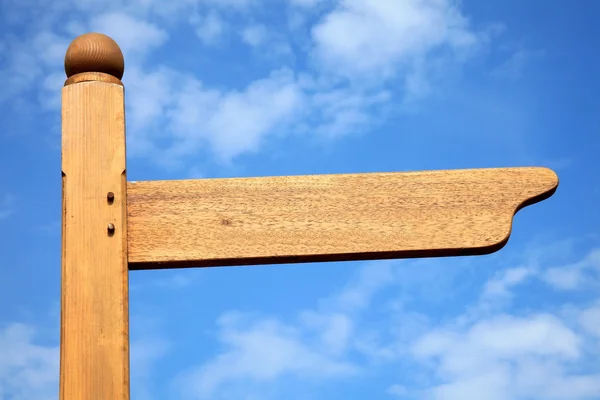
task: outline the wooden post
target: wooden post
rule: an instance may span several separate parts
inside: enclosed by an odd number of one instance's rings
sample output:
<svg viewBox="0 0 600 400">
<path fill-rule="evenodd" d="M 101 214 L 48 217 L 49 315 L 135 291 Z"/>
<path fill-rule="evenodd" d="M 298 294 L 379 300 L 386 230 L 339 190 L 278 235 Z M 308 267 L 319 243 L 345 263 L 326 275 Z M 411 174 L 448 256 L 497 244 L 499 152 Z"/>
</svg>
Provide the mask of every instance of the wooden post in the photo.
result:
<svg viewBox="0 0 600 400">
<path fill-rule="evenodd" d="M 78 37 L 70 46 L 65 57 L 65 70 L 68 78 L 62 91 L 62 182 L 63 186 L 62 245 L 61 349 L 60 354 L 60 400 L 129 400 L 128 274 L 127 247 L 124 89 L 120 80 L 124 69 L 123 55 L 117 44 L 107 36 L 92 33 Z"/>
</svg>

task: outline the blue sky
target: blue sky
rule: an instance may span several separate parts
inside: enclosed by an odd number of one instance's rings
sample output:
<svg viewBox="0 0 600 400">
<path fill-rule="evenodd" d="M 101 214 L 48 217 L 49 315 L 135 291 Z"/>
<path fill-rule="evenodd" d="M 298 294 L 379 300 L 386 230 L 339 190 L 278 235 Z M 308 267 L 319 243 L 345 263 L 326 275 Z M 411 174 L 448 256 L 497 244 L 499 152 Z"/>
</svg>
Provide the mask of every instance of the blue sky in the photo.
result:
<svg viewBox="0 0 600 400">
<path fill-rule="evenodd" d="M 594 1 L 356 0 L 55 0 L 3 0 L 0 10 L 0 158 L 0 237 L 4 259 L 0 268 L 0 400 L 57 399 L 60 298 L 60 91 L 64 79 L 63 56 L 70 41 L 82 32 L 97 31 L 111 35 L 124 51 L 129 180 L 138 180 L 399 171 L 536 165 L 554 168 L 561 183 L 554 197 L 517 213 L 510 242 L 500 253 L 479 257 L 132 272 L 130 276 L 132 399 L 462 399 L 516 400 L 527 399 L 600 399 L 600 273 L 598 127 L 600 54 L 598 48 L 600 4 Z"/>
</svg>

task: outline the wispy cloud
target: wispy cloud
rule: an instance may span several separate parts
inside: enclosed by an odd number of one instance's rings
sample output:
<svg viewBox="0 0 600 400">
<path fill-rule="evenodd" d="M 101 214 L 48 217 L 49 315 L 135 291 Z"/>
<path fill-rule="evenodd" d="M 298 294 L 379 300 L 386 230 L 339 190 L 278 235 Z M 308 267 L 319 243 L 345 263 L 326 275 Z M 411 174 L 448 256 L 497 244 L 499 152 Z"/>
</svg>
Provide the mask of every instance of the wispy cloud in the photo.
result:
<svg viewBox="0 0 600 400">
<path fill-rule="evenodd" d="M 226 395 L 232 387 L 259 387 L 263 389 L 277 379 L 291 377 L 302 378 L 312 382 L 351 377 L 357 374 L 363 367 L 347 358 L 348 347 L 354 335 L 353 317 L 369 304 L 372 296 L 379 290 L 393 281 L 389 264 L 378 264 L 366 267 L 341 291 L 322 301 L 319 308 L 302 310 L 298 313 L 294 322 L 285 322 L 275 318 L 233 311 L 224 313 L 219 319 L 217 337 L 224 351 L 202 365 L 181 374 L 176 381 L 186 396 L 199 399 L 230 398 Z"/>
<path fill-rule="evenodd" d="M 169 341 L 153 332 L 151 334 L 132 340 L 130 344 L 131 384 L 132 391 L 135 397 L 144 400 L 149 400 L 159 398 L 154 394 L 157 386 L 156 381 L 155 370 L 160 360 L 166 356 L 173 346 Z"/>
<path fill-rule="evenodd" d="M 68 41 L 76 34 L 91 30 L 107 33 L 117 40 L 125 54 L 127 67 L 124 81 L 126 85 L 131 154 L 158 161 L 162 164 L 184 168 L 181 162 L 206 149 L 221 163 L 228 163 L 240 155 L 261 150 L 267 140 L 298 134 L 332 137 L 364 132 L 379 121 L 392 104 L 400 104 L 407 98 L 419 98 L 431 91 L 430 81 L 436 79 L 435 69 L 444 65 L 460 65 L 486 43 L 486 33 L 475 31 L 454 1 L 388 0 L 334 1 L 326 8 L 313 1 L 291 2 L 274 9 L 283 17 L 293 12 L 311 22 L 303 31 L 279 24 L 266 30 L 262 3 L 248 0 L 233 0 L 225 2 L 100 1 L 77 2 L 70 0 L 48 3 L 32 0 L 44 13 L 29 12 L 44 23 L 32 24 L 25 36 L 7 40 L 11 56 L 5 72 L 15 77 L 10 82 L 13 95 L 32 88 L 42 74 L 50 77 L 46 88 L 53 92 L 39 95 L 46 107 L 57 107 L 62 60 Z M 262 74 L 234 87 L 213 86 L 198 78 L 194 69 L 174 68 L 175 64 L 152 58 L 158 50 L 165 52 L 175 26 L 184 24 L 197 32 L 198 42 L 186 42 L 190 50 L 202 53 L 223 40 L 260 49 L 259 54 L 286 55 L 274 69 L 268 62 L 261 67 Z M 17 21 L 26 17 L 29 9 L 15 3 L 12 18 Z M 35 65 L 37 69 L 18 76 L 22 64 Z M 65 21 L 63 12 L 71 8 L 70 19 Z"/>
<path fill-rule="evenodd" d="M 313 27 L 312 33 L 315 45 L 315 54 L 319 61 L 329 72 L 349 77 L 358 76 L 361 80 L 374 75 L 375 79 L 390 78 L 407 70 L 409 71 L 428 58 L 434 49 L 445 48 L 455 53 L 471 48 L 479 42 L 477 35 L 469 28 L 467 20 L 453 2 L 444 0 L 440 1 L 420 1 L 416 0 L 396 1 L 383 0 L 375 1 L 342 1 Z M 353 31 L 352 35 L 346 34 Z"/>
<path fill-rule="evenodd" d="M 528 266 L 523 266 L 521 267 L 511 268 L 499 272 L 496 277 L 488 281 L 485 286 L 483 296 L 486 297 L 507 297 L 513 294 L 511 290 L 515 286 L 526 283 L 529 278 L 536 274 L 535 268 Z"/>
<path fill-rule="evenodd" d="M 163 271 L 154 271 L 151 278 L 146 276 L 138 280 L 138 277 L 130 277 L 130 291 L 136 291 L 157 289 L 170 290 L 175 290 L 185 288 L 197 283 L 198 279 L 198 274 L 188 270 L 182 272 L 175 270 L 165 270 Z"/>
<path fill-rule="evenodd" d="M 529 398 L 582 400 L 596 398 L 600 393 L 600 369 L 594 363 L 600 337 L 600 298 L 594 290 L 600 279 L 598 275 L 589 276 L 586 282 L 577 280 L 578 290 L 593 293 L 590 303 L 562 301 L 541 307 L 522 299 L 531 285 L 544 284 L 539 290 L 561 291 L 564 287 L 544 278 L 555 268 L 535 263 L 534 269 L 523 258 L 520 267 L 505 268 L 479 283 L 479 295 L 456 303 L 447 295 L 442 303 L 449 310 L 431 314 L 431 302 L 411 302 L 406 292 L 437 291 L 444 286 L 460 290 L 456 283 L 465 279 L 468 268 L 455 276 L 438 273 L 461 265 L 437 260 L 365 263 L 347 282 L 311 307 L 297 309 L 290 319 L 251 311 L 226 310 L 216 321 L 215 337 L 218 350 L 199 364 L 181 371 L 172 379 L 171 392 L 174 396 L 193 399 L 277 398 L 293 389 L 305 394 L 320 386 L 349 379 L 356 381 L 385 372 L 379 383 L 382 394 L 429 399 L 452 399 L 475 398 L 521 400 Z M 57 375 L 57 346 L 36 345 L 33 328 L 18 323 L 5 327 L 0 339 L 0 350 L 7 355 L 0 363 L 0 387 L 7 395 L 51 399 Z M 157 383 L 152 379 L 158 361 L 168 356 L 173 344 L 152 324 L 142 324 L 134 318 L 132 322 L 143 335 L 132 337 L 132 370 L 136 376 L 135 391 L 150 398 Z M 560 267 L 564 272 L 595 268 L 600 249 L 593 248 L 577 260 Z M 398 371 L 397 378 L 389 374 L 390 368 Z"/>
<path fill-rule="evenodd" d="M 195 31 L 198 37 L 204 44 L 209 45 L 216 44 L 223 34 L 226 27 L 226 22 L 223 21 L 219 14 L 212 12 L 204 16 L 197 16 L 191 20 L 197 26 Z"/>
<path fill-rule="evenodd" d="M 0 197 L 0 221 L 9 217 L 14 213 L 16 205 L 16 200 L 14 196 L 10 194 L 6 194 Z"/>
<path fill-rule="evenodd" d="M 449 278 L 434 274 L 407 275 L 417 264 L 401 266 L 396 262 L 368 264 L 340 290 L 319 301 L 317 307 L 299 311 L 293 321 L 254 313 L 227 312 L 218 320 L 217 339 L 222 349 L 215 357 L 179 376 L 176 381 L 189 398 L 233 398 L 231 393 L 261 393 L 283 379 L 290 386 L 294 380 L 307 391 L 310 385 L 344 379 L 361 379 L 368 369 L 370 375 L 383 366 L 412 370 L 380 390 L 402 398 L 453 399 L 476 398 L 518 400 L 534 397 L 541 399 L 590 399 L 600 395 L 600 368 L 581 369 L 582 365 L 590 365 L 599 333 L 596 327 L 600 314 L 597 302 L 591 305 L 571 304 L 567 313 L 563 312 L 564 305 L 556 304 L 552 313 L 549 309 L 522 308 L 505 299 L 517 299 L 525 292 L 515 289 L 540 282 L 551 269 L 543 266 L 506 268 L 480 284 L 480 296 L 462 305 L 467 307 L 438 320 L 426 315 L 426 304 L 405 302 L 397 296 L 399 288 L 432 284 Z M 576 270 L 595 259 L 596 250 L 592 250 L 582 259 L 563 268 Z M 422 268 L 434 268 L 440 261 L 430 261 Z M 431 378 L 425 381 L 416 377 L 427 372 Z M 545 290 L 558 288 L 551 283 Z"/>
<path fill-rule="evenodd" d="M 185 373 L 177 381 L 182 384 L 184 394 L 190 398 L 207 399 L 219 398 L 221 393 L 228 391 L 228 387 L 237 386 L 246 382 L 251 386 L 258 383 L 269 383 L 289 375 L 321 380 L 354 374 L 357 366 L 324 354 L 303 341 L 302 334 L 298 329 L 275 320 L 265 319 L 255 320 L 239 313 L 228 313 L 219 318 L 219 342 L 228 349 L 198 368 Z"/>
<path fill-rule="evenodd" d="M 59 359 L 59 346 L 55 337 L 51 340 L 38 332 L 38 327 L 20 323 L 11 323 L 7 325 L 0 325 L 0 399 L 21 400 L 39 399 L 44 400 L 58 400 Z M 132 391 L 136 398 L 148 400 L 156 398 L 153 393 L 155 386 L 154 374 L 157 362 L 171 350 L 171 343 L 162 336 L 160 330 L 153 324 L 148 324 L 146 320 L 137 316 L 131 316 L 135 327 L 141 333 L 133 335 L 130 345 L 131 361 L 131 379 Z"/>
<path fill-rule="evenodd" d="M 7 326 L 3 326 L 0 330 L 0 398 L 20 400 L 33 399 L 47 400 L 56 399 L 56 386 L 59 369 L 59 346 L 46 346 L 38 344 L 35 327 L 17 323 L 12 323 Z"/>
<path fill-rule="evenodd" d="M 522 77 L 531 63 L 543 56 L 543 52 L 524 49 L 517 49 L 519 50 L 510 51 L 506 60 L 491 70 L 491 75 L 496 78 L 512 81 L 517 81 Z"/>
<path fill-rule="evenodd" d="M 432 364 L 439 383 L 424 390 L 425 398 L 438 399 L 482 398 L 491 399 L 522 399 L 534 397 L 540 399 L 589 399 L 598 396 L 600 389 L 600 373 L 582 373 L 578 366 L 584 359 L 583 338 L 554 315 L 542 313 L 525 316 L 499 315 L 478 322 L 463 330 L 443 329 L 428 333 L 417 341 L 412 350 L 416 358 Z"/>
<path fill-rule="evenodd" d="M 578 290 L 590 284 L 597 285 L 600 281 L 600 250 L 589 253 L 584 259 L 574 263 L 550 268 L 544 272 L 542 277 L 547 283 L 560 290 Z"/>
</svg>

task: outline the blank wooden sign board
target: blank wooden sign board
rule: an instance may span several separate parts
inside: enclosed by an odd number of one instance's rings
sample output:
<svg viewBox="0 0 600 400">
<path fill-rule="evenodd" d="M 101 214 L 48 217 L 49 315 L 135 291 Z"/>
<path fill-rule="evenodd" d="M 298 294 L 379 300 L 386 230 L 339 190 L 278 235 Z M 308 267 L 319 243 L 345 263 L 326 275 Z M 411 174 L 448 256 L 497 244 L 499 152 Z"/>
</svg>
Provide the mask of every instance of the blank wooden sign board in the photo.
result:
<svg viewBox="0 0 600 400">
<path fill-rule="evenodd" d="M 550 197 L 557 188 L 558 178 L 551 169 L 537 167 L 414 172 L 165 181 L 128 182 L 126 175 L 124 90 L 121 80 L 124 70 L 123 56 L 117 44 L 104 34 L 90 33 L 76 38 L 68 48 L 65 60 L 67 79 L 62 90 L 62 176 L 63 190 L 60 400 L 102 400 L 129 399 L 129 352 L 128 271 L 145 269 L 242 265 L 488 254 L 501 249 L 509 238 L 513 217 L 519 209 Z"/>
</svg>

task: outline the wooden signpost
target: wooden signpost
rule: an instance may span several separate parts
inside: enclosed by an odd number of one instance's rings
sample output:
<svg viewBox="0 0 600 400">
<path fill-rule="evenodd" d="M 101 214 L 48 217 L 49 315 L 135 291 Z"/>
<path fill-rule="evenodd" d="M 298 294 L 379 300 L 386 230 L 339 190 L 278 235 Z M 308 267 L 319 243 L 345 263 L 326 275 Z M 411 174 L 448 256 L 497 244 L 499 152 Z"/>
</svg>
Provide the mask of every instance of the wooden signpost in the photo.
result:
<svg viewBox="0 0 600 400">
<path fill-rule="evenodd" d="M 68 48 L 65 60 L 67 79 L 62 90 L 62 179 L 63 187 L 60 400 L 124 400 L 130 397 L 129 367 L 128 270 L 220 266 L 488 254 L 502 248 L 509 238 L 514 215 L 519 209 L 551 197 L 558 185 L 558 178 L 552 170 L 538 167 L 415 172 L 166 181 L 127 182 L 126 174 L 124 88 L 121 80 L 124 70 L 123 56 L 117 44 L 104 34 L 90 33 L 76 38 Z"/>
</svg>

